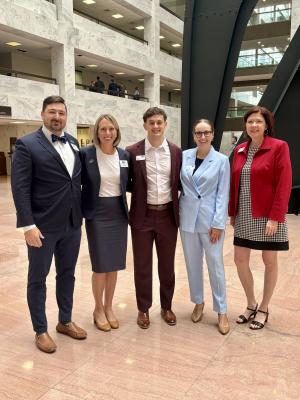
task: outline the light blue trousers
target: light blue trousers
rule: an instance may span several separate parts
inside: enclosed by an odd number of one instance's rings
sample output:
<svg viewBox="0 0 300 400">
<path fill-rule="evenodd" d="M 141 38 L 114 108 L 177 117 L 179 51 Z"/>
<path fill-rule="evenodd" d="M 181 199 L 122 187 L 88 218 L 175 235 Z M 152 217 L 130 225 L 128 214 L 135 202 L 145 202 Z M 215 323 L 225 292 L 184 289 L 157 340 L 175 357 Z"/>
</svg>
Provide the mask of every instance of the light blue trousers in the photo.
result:
<svg viewBox="0 0 300 400">
<path fill-rule="evenodd" d="M 211 243 L 208 234 L 204 233 L 191 233 L 180 230 L 181 238 L 188 275 L 190 291 L 191 301 L 196 304 L 200 304 L 204 302 L 203 282 L 203 257 L 205 252 L 206 261 L 208 269 L 209 278 L 212 291 L 213 301 L 213 310 L 218 313 L 223 314 L 227 313 L 226 296 L 226 288 L 224 267 L 223 258 L 224 231 L 218 243 Z"/>
</svg>

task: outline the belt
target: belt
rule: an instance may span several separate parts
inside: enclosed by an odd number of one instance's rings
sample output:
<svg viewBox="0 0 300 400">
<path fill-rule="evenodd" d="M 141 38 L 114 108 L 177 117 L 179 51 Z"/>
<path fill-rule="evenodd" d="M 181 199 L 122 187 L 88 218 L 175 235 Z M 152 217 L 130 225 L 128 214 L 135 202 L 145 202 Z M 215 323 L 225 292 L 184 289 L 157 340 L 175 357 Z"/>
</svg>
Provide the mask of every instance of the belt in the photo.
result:
<svg viewBox="0 0 300 400">
<path fill-rule="evenodd" d="M 158 205 L 147 204 L 147 209 L 152 210 L 159 211 L 163 211 L 171 207 L 172 202 L 169 202 L 169 203 Z"/>
</svg>

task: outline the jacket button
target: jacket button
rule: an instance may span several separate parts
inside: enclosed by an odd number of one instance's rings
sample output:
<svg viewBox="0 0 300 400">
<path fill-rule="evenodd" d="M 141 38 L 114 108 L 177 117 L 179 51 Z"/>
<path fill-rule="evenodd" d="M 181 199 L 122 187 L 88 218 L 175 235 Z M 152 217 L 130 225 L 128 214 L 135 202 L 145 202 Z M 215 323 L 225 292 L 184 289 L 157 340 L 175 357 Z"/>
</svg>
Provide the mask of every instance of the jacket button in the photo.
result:
<svg viewBox="0 0 300 400">
<path fill-rule="evenodd" d="M 198 195 L 198 199 L 202 198 L 200 197 L 202 196 Z"/>
</svg>

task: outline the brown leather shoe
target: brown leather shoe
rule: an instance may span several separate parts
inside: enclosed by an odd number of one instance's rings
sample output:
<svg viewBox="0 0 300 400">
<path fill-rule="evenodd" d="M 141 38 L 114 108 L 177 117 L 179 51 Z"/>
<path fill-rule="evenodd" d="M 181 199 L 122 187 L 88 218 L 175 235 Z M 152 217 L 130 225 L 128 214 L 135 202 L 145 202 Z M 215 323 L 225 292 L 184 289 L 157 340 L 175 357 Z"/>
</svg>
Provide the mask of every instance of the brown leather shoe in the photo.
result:
<svg viewBox="0 0 300 400">
<path fill-rule="evenodd" d="M 149 313 L 148 311 L 144 313 L 140 311 L 138 313 L 137 322 L 138 326 L 143 329 L 148 329 L 150 325 Z"/>
<path fill-rule="evenodd" d="M 167 310 L 161 309 L 161 315 L 163 319 L 167 324 L 172 326 L 175 325 L 176 325 L 176 316 L 173 312 L 172 310 Z"/>
<path fill-rule="evenodd" d="M 218 314 L 218 329 L 221 334 L 226 335 L 230 330 L 230 328 L 227 315 L 225 314 Z"/>
<path fill-rule="evenodd" d="M 77 326 L 74 322 L 70 322 L 65 324 L 63 324 L 59 322 L 56 327 L 57 332 L 64 334 L 78 340 L 86 339 L 87 335 L 87 332 L 83 329 Z"/>
<path fill-rule="evenodd" d="M 35 342 L 38 349 L 44 352 L 48 353 L 52 353 L 56 351 L 56 345 L 55 343 L 48 333 L 49 332 L 45 332 L 40 334 L 36 333 L 35 338 Z"/>
<path fill-rule="evenodd" d="M 200 304 L 196 304 L 193 311 L 191 315 L 191 318 L 194 323 L 201 321 L 203 315 L 204 303 L 204 302 Z"/>
</svg>

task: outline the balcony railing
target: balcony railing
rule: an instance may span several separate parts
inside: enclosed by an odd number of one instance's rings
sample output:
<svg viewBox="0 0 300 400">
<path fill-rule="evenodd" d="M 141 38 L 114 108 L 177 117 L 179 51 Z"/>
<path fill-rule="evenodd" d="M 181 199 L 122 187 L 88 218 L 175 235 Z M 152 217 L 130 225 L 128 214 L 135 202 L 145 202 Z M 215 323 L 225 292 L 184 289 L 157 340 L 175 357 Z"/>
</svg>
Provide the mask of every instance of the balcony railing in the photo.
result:
<svg viewBox="0 0 300 400">
<path fill-rule="evenodd" d="M 248 26 L 278 22 L 287 21 L 291 20 L 291 8 L 279 9 L 277 8 L 272 11 L 255 14 L 252 15 L 248 23 Z"/>
<path fill-rule="evenodd" d="M 184 20 L 184 9 L 178 10 L 178 6 L 169 6 L 164 4 L 163 0 L 161 1 L 160 2 L 160 6 L 164 9 L 169 12 L 176 17 L 182 20 Z"/>
<path fill-rule="evenodd" d="M 248 55 L 240 55 L 238 59 L 237 68 L 249 68 L 254 67 L 269 66 L 278 65 L 282 58 L 284 54 L 281 52 L 274 52 L 272 53 L 267 53 Z"/>
<path fill-rule="evenodd" d="M 145 40 L 137 37 L 131 34 L 105 22 L 89 15 L 85 13 L 74 8 L 73 10 L 76 14 L 92 21 L 96 23 L 107 27 L 117 32 L 125 35 L 131 38 L 146 44 L 148 45 L 148 41 Z"/>
<path fill-rule="evenodd" d="M 253 106 L 241 106 L 237 107 L 230 107 L 228 108 L 226 118 L 239 118 L 243 117 L 246 112 Z"/>
<path fill-rule="evenodd" d="M 138 100 L 134 94 L 127 93 L 119 94 L 117 92 L 114 94 L 108 93 L 110 92 L 106 89 L 104 89 L 102 93 L 100 93 L 95 90 L 91 89 L 92 88 L 88 85 L 76 83 L 76 88 L 83 90 L 84 90 L 99 94 L 104 94 L 111 95 L 116 97 L 120 97 L 130 99 L 142 101 L 147 102 L 149 102 L 149 98 L 143 96 L 139 96 Z"/>
<path fill-rule="evenodd" d="M 21 78 L 28 79 L 41 82 L 45 82 L 53 84 L 57 84 L 57 82 L 55 78 L 30 73 L 20 72 L 22 71 L 13 70 L 8 68 L 0 67 L 0 75 L 3 75 L 16 77 Z"/>
</svg>

